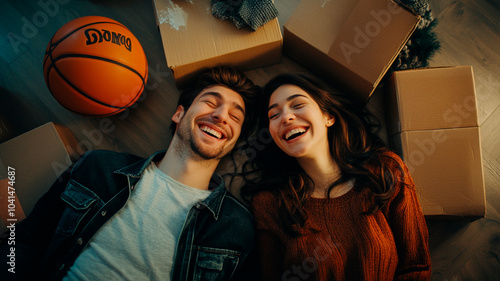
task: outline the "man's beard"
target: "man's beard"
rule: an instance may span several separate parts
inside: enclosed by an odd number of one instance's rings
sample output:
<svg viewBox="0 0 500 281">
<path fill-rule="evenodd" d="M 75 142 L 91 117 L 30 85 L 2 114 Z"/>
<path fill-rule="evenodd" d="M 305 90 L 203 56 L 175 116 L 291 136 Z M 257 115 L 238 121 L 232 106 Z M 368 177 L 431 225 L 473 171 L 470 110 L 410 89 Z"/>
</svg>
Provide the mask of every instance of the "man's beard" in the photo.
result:
<svg viewBox="0 0 500 281">
<path fill-rule="evenodd" d="M 219 160 L 225 155 L 224 153 L 224 149 L 222 146 L 218 151 L 213 149 L 214 148 L 202 149 L 202 148 L 200 144 L 195 142 L 195 141 L 192 136 L 189 141 L 190 147 L 192 152 L 193 152 L 197 155 L 206 160 Z"/>
<path fill-rule="evenodd" d="M 205 148 L 201 143 L 195 141 L 195 138 L 192 130 L 188 126 L 183 124 L 182 119 L 178 126 L 176 133 L 181 141 L 182 145 L 178 148 L 181 155 L 182 155 L 189 151 L 181 151 L 184 150 L 190 150 L 194 154 L 200 157 L 205 160 L 219 160 L 223 158 L 227 154 L 224 150 L 224 146 L 216 149 L 205 144 Z M 187 147 L 187 143 L 189 143 L 189 147 Z"/>
</svg>

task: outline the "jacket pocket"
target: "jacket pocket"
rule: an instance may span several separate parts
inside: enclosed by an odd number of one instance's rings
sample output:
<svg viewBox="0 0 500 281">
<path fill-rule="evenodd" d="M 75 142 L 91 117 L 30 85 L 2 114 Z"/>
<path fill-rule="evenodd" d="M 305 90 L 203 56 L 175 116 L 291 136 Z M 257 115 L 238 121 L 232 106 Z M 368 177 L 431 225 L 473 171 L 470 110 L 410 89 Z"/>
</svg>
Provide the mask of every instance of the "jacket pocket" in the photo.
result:
<svg viewBox="0 0 500 281">
<path fill-rule="evenodd" d="M 193 280 L 197 281 L 206 280 L 210 281 L 221 280 L 228 280 L 231 278 L 235 271 L 239 262 L 240 252 L 231 250 L 203 247 L 198 247 L 194 271 Z"/>
<path fill-rule="evenodd" d="M 61 198 L 67 205 L 62 215 L 56 230 L 56 233 L 68 237 L 74 234 L 77 228 L 86 214 L 90 211 L 93 204 L 102 200 L 93 192 L 75 181 L 70 181 L 61 196 Z"/>
</svg>

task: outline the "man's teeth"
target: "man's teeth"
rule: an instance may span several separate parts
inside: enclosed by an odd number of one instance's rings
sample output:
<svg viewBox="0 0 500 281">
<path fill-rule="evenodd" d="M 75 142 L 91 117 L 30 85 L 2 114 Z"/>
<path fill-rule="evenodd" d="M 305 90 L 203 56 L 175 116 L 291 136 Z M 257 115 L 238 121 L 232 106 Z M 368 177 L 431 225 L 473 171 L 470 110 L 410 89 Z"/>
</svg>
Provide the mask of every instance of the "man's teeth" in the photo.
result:
<svg viewBox="0 0 500 281">
<path fill-rule="evenodd" d="M 306 130 L 303 128 L 296 128 L 291 130 L 286 133 L 285 138 L 287 140 L 292 136 L 296 134 L 301 134 L 305 132 Z"/>
<path fill-rule="evenodd" d="M 211 135 L 219 139 L 223 138 L 221 133 L 206 126 L 202 126 L 201 129 L 202 131 L 206 132 Z"/>
</svg>

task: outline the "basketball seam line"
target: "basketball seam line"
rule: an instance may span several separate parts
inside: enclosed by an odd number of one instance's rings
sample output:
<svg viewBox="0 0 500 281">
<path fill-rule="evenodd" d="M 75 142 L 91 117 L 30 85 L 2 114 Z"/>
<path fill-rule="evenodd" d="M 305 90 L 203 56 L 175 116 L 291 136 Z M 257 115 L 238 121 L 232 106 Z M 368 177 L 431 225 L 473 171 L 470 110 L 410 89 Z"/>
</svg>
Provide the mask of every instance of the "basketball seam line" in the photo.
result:
<svg viewBox="0 0 500 281">
<path fill-rule="evenodd" d="M 63 37 L 59 40 L 57 42 L 51 43 L 51 46 L 57 45 L 68 37 L 70 36 L 79 30 L 86 27 L 97 24 L 101 24 L 106 23 L 118 25 L 130 31 L 131 32 L 129 29 L 122 24 L 114 22 L 110 22 L 105 21 L 101 22 L 96 22 L 87 24 L 79 27 Z"/>
<path fill-rule="evenodd" d="M 125 108 L 119 108 L 116 110 L 112 112 L 104 114 L 90 114 L 81 112 L 70 108 L 62 104 L 61 104 L 63 107 L 70 111 L 84 116 L 95 117 L 101 117 L 110 116 L 122 111 L 123 110 L 127 108 L 123 107 Z"/>
<path fill-rule="evenodd" d="M 103 21 L 101 22 L 95 22 L 84 25 L 72 31 L 66 35 L 56 42 L 52 43 L 52 39 L 54 38 L 55 34 L 54 35 L 49 42 L 49 50 L 45 52 L 45 56 L 46 55 L 50 53 L 51 54 L 53 49 L 58 45 L 64 40 L 79 30 L 92 25 L 106 23 L 118 25 L 130 31 L 131 32 L 127 27 L 120 23 L 115 22 Z M 45 64 L 47 57 L 46 57 L 44 61 L 44 65 Z"/>
<path fill-rule="evenodd" d="M 108 107 L 122 109 L 126 107 L 119 107 L 111 105 L 109 105 L 94 98 L 88 95 L 79 88 L 77 87 L 72 83 L 63 75 L 55 64 L 55 61 L 53 61 L 50 66 L 48 71 L 47 72 L 47 80 L 48 88 L 51 89 L 50 84 L 50 72 L 51 68 L 55 69 L 56 71 L 59 75 L 68 85 L 74 89 L 83 96 L 97 103 Z"/>
<path fill-rule="evenodd" d="M 122 109 L 125 107 L 119 107 L 111 105 L 109 105 L 94 98 L 90 96 L 85 93 L 80 89 L 71 83 L 57 68 L 58 67 L 54 67 L 54 68 L 59 75 L 68 85 L 74 89 L 83 96 L 90 100 L 95 102 L 101 105 L 112 108 Z M 50 82 L 49 85 L 49 89 L 51 89 L 50 86 Z"/>
<path fill-rule="evenodd" d="M 74 54 L 65 54 L 57 57 L 52 63 L 53 65 L 57 61 L 64 58 L 75 57 L 87 58 L 105 61 L 108 62 L 121 66 L 135 73 L 141 80 L 144 85 L 145 83 L 145 77 L 141 76 L 143 75 L 133 68 L 125 64 L 115 60 L 103 57 L 96 56 L 92 55 L 82 54 L 78 54 L 72 53 Z"/>
</svg>

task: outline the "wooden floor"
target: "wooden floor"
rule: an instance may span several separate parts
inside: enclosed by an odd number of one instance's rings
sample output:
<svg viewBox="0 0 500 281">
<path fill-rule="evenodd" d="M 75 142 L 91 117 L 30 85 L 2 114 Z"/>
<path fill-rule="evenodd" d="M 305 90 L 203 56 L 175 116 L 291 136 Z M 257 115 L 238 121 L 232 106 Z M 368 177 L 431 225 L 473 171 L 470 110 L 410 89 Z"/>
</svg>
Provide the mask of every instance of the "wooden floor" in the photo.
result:
<svg viewBox="0 0 500 281">
<path fill-rule="evenodd" d="M 47 122 L 55 122 L 68 126 L 79 140 L 86 140 L 93 145 L 89 149 L 108 149 L 128 152 L 145 157 L 158 150 L 166 148 L 170 140 L 169 126 L 179 93 L 167 68 L 159 34 L 156 25 L 151 1 L 125 0 L 90 1 L 64 0 L 29 1 L 10 0 L 3 1 L 0 16 L 0 142 L 4 141 L 43 124 Z M 466 280 L 500 280 L 500 68 L 500 0 L 430 0 L 433 14 L 439 21 L 437 31 L 442 48 L 432 59 L 431 66 L 458 65 L 473 65 L 478 101 L 486 185 L 487 213 L 485 218 L 472 221 L 462 220 L 428 221 L 433 269 L 433 280 L 461 281 Z M 43 81 L 42 62 L 45 48 L 52 35 L 65 23 L 72 19 L 88 15 L 101 15 L 116 19 L 128 27 L 138 38 L 145 50 L 149 64 L 149 77 L 145 93 L 138 103 L 130 110 L 109 118 L 113 125 L 112 130 L 102 131 L 99 127 L 100 118 L 81 117 L 65 110 L 52 98 Z M 285 56 L 280 64 L 253 70 L 246 73 L 258 84 L 262 84 L 278 73 L 303 69 Z M 300 0 L 276 0 L 276 5 L 280 13 L 279 22 L 284 24 Z M 375 93 L 368 106 L 375 111 L 382 111 L 380 104 L 382 93 Z M 47 12 L 39 3 L 56 3 Z M 100 132 L 102 139 L 88 136 L 89 131 Z M 27 22 L 39 21 L 37 26 L 27 27 Z M 46 14 L 46 20 L 40 16 L 42 12 Z"/>
<path fill-rule="evenodd" d="M 486 188 L 487 208 L 485 218 L 473 221 L 447 221 L 429 222 L 431 252 L 433 264 L 433 280 L 500 280 L 500 54 L 498 50 L 500 43 L 500 0 L 464 0 L 458 1 L 440 0 L 430 1 L 434 16 L 440 21 L 436 28 L 442 46 L 441 51 L 432 59 L 431 66 L 448 65 L 472 65 L 474 70 L 479 113 L 484 170 Z"/>
</svg>

